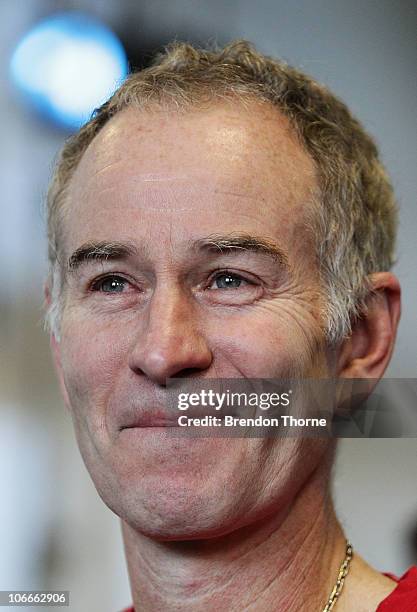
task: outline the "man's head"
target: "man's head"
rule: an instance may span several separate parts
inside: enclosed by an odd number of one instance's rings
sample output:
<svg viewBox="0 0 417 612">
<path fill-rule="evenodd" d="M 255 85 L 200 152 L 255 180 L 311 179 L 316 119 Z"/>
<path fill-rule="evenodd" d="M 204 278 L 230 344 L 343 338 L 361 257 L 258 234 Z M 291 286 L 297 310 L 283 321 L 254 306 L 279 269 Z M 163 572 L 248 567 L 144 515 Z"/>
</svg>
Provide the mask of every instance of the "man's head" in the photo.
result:
<svg viewBox="0 0 417 612">
<path fill-rule="evenodd" d="M 60 283 L 57 264 L 63 245 L 66 192 L 74 172 L 85 150 L 107 122 L 124 108 L 132 107 L 141 111 L 163 109 L 185 113 L 189 110 L 228 100 L 231 104 L 250 105 L 255 100 L 271 104 L 289 119 L 295 136 L 313 161 L 317 180 L 315 191 L 311 193 L 312 214 L 305 226 L 315 240 L 316 257 L 326 297 L 325 311 L 327 336 L 330 341 L 340 340 L 349 333 L 352 321 L 363 310 L 370 287 L 369 274 L 391 268 L 394 256 L 396 221 L 396 209 L 392 190 L 374 143 L 343 103 L 324 87 L 307 76 L 284 63 L 260 54 L 247 42 L 236 42 L 217 52 L 200 51 L 185 44 L 175 44 L 164 54 L 158 56 L 151 68 L 132 75 L 115 94 L 75 136 L 68 141 L 61 154 L 48 195 L 48 230 L 51 271 L 57 280 L 50 320 L 56 332 L 58 328 Z"/>
<path fill-rule="evenodd" d="M 201 53 L 186 46 L 177 46 L 153 68 L 132 78 L 65 148 L 50 191 L 50 256 L 53 270 L 48 291 L 52 306 L 60 305 L 53 344 L 64 395 L 71 410 L 81 451 L 100 494 L 109 506 L 128 523 L 160 539 L 200 537 L 222 533 L 255 520 L 289 500 L 331 447 L 325 440 L 179 439 L 165 435 L 166 378 L 190 376 L 208 378 L 269 378 L 347 376 L 380 377 L 390 357 L 398 316 L 398 285 L 388 272 L 393 250 L 394 210 L 391 192 L 372 143 L 344 107 L 325 90 L 292 69 L 256 54 L 247 44 L 241 42 L 218 53 Z M 364 309 L 370 287 L 375 294 Z M 352 323 L 352 334 L 342 341 Z"/>
</svg>

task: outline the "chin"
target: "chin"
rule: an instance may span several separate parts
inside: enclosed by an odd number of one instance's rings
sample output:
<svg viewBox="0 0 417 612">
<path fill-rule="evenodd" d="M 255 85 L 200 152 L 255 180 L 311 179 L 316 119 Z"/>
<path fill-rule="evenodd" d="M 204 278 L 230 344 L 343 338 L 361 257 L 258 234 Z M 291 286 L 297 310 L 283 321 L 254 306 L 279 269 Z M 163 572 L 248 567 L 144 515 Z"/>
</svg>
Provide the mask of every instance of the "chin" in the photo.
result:
<svg viewBox="0 0 417 612">
<path fill-rule="evenodd" d="M 153 512 L 146 503 L 139 507 L 127 504 L 123 509 L 119 508 L 116 514 L 132 529 L 148 537 L 158 541 L 189 540 L 203 539 L 218 536 L 233 530 L 235 526 L 216 508 L 216 504 L 207 503 L 207 500 L 197 499 L 192 500 L 192 495 L 188 495 L 186 500 L 174 506 L 177 500 L 164 498 L 159 500 L 154 498 L 151 503 Z"/>
<path fill-rule="evenodd" d="M 117 490 L 98 491 L 104 503 L 132 529 L 150 538 L 161 541 L 180 540 L 193 540 L 214 537 L 233 531 L 244 513 L 231 503 L 234 498 L 229 489 L 225 491 L 225 481 L 216 480 L 203 483 L 188 474 L 188 478 L 184 477 L 172 479 L 151 477 L 143 478 L 135 484 L 130 482 L 128 487 L 119 486 Z"/>
</svg>

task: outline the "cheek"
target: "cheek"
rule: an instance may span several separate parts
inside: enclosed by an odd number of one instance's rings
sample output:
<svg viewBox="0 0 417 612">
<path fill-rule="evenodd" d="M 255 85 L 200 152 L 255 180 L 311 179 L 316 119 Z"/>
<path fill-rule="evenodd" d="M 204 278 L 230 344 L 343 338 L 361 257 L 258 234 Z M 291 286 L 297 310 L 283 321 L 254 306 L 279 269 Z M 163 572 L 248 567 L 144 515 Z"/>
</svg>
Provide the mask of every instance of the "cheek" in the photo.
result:
<svg viewBox="0 0 417 612">
<path fill-rule="evenodd" d="M 83 321 L 77 320 L 63 323 L 61 339 L 61 357 L 65 383 L 72 407 L 77 413 L 88 412 L 97 414 L 104 410 L 106 399 L 109 393 L 114 386 L 119 372 L 127 360 L 128 344 L 127 334 L 121 333 L 120 327 L 114 324 L 98 325 L 87 319 Z"/>
<path fill-rule="evenodd" d="M 293 378 L 304 376 L 321 367 L 321 333 L 316 321 L 310 316 L 295 311 L 290 304 L 261 306 L 254 312 L 234 316 L 227 319 L 227 326 L 217 324 L 213 328 L 214 348 L 238 371 L 239 375 L 251 378 Z"/>
</svg>

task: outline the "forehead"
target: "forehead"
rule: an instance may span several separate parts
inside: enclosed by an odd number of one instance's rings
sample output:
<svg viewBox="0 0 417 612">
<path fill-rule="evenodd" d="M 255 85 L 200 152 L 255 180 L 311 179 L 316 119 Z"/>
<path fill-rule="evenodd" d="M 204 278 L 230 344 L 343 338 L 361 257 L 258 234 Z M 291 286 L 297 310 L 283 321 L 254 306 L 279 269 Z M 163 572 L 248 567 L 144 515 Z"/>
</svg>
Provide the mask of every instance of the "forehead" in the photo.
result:
<svg viewBox="0 0 417 612">
<path fill-rule="evenodd" d="M 317 188 L 314 164 L 299 143 L 287 118 L 269 105 L 254 102 L 248 106 L 225 104 L 185 112 L 143 111 L 133 108 L 125 109 L 110 121 L 92 142 L 83 156 L 70 184 L 65 232 L 68 248 L 77 248 L 82 241 L 134 238 L 134 232 L 155 231 L 156 227 L 163 233 L 169 224 L 171 238 L 173 226 L 177 236 L 198 232 L 237 231 L 276 234 L 287 234 L 287 239 L 304 215 L 312 194 Z"/>
</svg>

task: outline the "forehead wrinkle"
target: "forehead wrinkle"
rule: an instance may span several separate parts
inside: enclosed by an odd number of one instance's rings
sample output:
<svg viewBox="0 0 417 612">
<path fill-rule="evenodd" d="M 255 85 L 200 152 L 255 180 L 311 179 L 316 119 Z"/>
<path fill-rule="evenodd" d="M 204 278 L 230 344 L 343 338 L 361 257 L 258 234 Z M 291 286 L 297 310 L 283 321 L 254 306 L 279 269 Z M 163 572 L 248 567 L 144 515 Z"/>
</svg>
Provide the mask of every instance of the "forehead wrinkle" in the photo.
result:
<svg viewBox="0 0 417 612">
<path fill-rule="evenodd" d="M 200 198 L 203 191 L 212 196 L 228 196 L 232 198 L 237 198 L 241 200 L 256 201 L 265 201 L 265 196 L 257 193 L 245 193 L 227 188 L 227 185 L 223 188 L 212 183 L 210 183 L 210 179 L 203 179 L 200 177 L 174 177 L 155 179 L 144 179 L 140 177 L 132 177 L 129 182 L 138 184 L 143 183 L 147 184 L 152 183 L 160 184 L 169 183 L 180 182 L 183 186 L 182 192 L 174 193 L 170 191 L 156 191 L 152 192 L 150 185 L 143 193 L 144 196 L 152 194 L 154 198 L 159 199 L 159 198 L 168 200 L 173 198 L 180 201 L 184 198 L 191 200 L 189 207 L 180 207 L 176 206 L 170 209 L 166 206 L 163 208 L 172 212 L 190 210 L 195 208 L 193 201 Z M 145 203 L 148 208 L 150 203 Z M 133 193 L 133 198 L 137 195 Z"/>
<path fill-rule="evenodd" d="M 165 176 L 161 174 L 160 175 L 156 174 L 146 173 L 139 176 L 137 180 L 145 182 L 160 182 L 169 181 L 182 180 L 186 180 L 189 178 L 185 175 L 171 176 Z"/>
<path fill-rule="evenodd" d="M 126 180 L 124 194 L 122 195 L 119 187 L 115 185 L 110 174 L 104 184 L 100 181 L 95 184 L 96 176 L 89 178 L 89 184 L 82 186 L 82 192 L 71 194 L 76 209 L 87 207 L 93 202 L 95 208 L 101 200 L 100 208 L 103 213 L 102 205 L 112 209 L 115 202 L 123 202 L 140 209 L 172 213 L 198 210 L 200 201 L 203 193 L 215 203 L 222 204 L 222 199 L 225 205 L 228 197 L 231 200 L 244 201 L 251 203 L 255 202 L 264 204 L 268 199 L 266 195 L 255 191 L 246 193 L 241 190 L 235 190 L 232 185 L 222 186 L 210 183 L 210 178 L 178 177 L 170 177 L 154 179 L 143 178 L 132 173 L 130 176 L 125 176 Z M 178 189 L 173 188 L 176 182 Z M 243 217 L 243 211 L 239 212 Z"/>
</svg>

